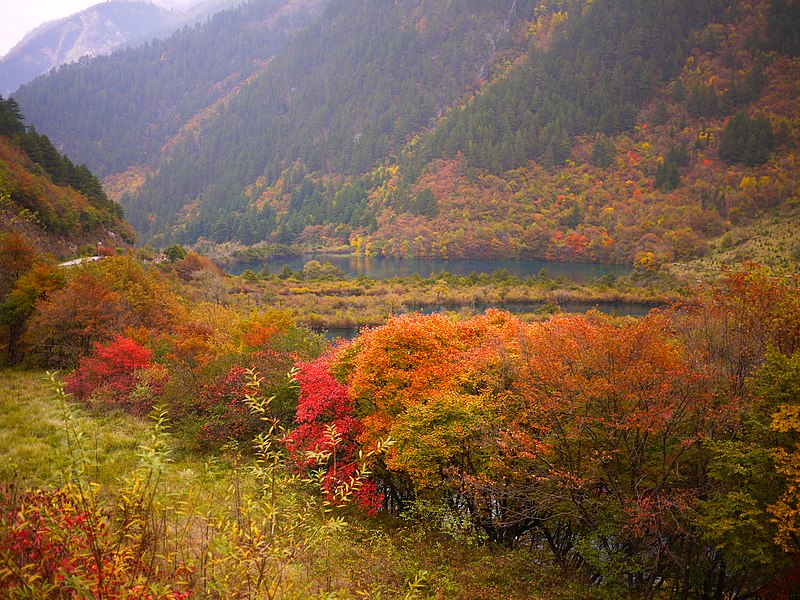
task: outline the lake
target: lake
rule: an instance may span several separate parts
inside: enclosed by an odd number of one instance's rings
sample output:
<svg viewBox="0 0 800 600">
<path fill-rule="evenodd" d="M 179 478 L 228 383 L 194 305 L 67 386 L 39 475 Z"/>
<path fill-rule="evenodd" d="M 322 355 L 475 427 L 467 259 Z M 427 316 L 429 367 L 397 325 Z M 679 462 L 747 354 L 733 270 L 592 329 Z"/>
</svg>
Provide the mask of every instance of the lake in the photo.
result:
<svg viewBox="0 0 800 600">
<path fill-rule="evenodd" d="M 542 269 L 546 270 L 551 278 L 564 277 L 579 283 L 585 282 L 607 274 L 626 275 L 631 271 L 627 268 L 617 265 L 554 262 L 541 260 L 492 260 L 470 259 L 436 260 L 404 259 L 334 254 L 307 254 L 303 256 L 271 259 L 261 262 L 233 264 L 227 267 L 229 273 L 237 275 L 248 269 L 259 274 L 266 266 L 269 273 L 278 273 L 285 265 L 294 271 L 302 270 L 304 265 L 311 260 L 317 260 L 321 263 L 329 262 L 350 276 L 365 275 L 374 279 L 388 279 L 396 277 L 407 277 L 416 274 L 425 277 L 445 272 L 461 276 L 468 276 L 473 273 L 492 273 L 504 269 L 511 274 L 523 278 L 538 274 Z"/>
<path fill-rule="evenodd" d="M 566 313 L 584 313 L 590 310 L 594 310 L 611 315 L 638 317 L 645 317 L 654 306 L 646 304 L 636 304 L 615 302 L 607 303 L 598 303 L 571 301 L 564 301 L 558 304 L 562 311 Z M 480 313 L 489 308 L 496 308 L 507 311 L 513 314 L 522 313 L 533 313 L 542 308 L 546 304 L 541 302 L 535 303 L 523 302 L 521 303 L 506 303 L 493 305 L 481 304 L 470 308 L 471 312 Z M 327 339 L 332 341 L 339 338 L 352 339 L 358 334 L 359 329 L 343 328 L 332 328 L 318 331 L 324 333 Z M 438 307 L 430 307 L 416 311 L 427 314 L 438 312 L 459 311 L 461 307 L 455 306 L 442 306 Z"/>
</svg>

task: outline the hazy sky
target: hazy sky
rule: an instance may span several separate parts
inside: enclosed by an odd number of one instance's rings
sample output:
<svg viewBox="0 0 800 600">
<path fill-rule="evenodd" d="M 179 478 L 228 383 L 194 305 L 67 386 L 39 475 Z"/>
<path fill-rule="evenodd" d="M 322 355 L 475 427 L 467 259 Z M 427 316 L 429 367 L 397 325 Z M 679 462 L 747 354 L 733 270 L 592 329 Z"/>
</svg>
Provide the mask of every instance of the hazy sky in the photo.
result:
<svg viewBox="0 0 800 600">
<path fill-rule="evenodd" d="M 2 57 L 24 37 L 26 33 L 44 22 L 65 17 L 100 3 L 105 0 L 0 0 L 0 53 Z M 154 3 L 164 6 L 179 6 L 187 4 L 188 0 L 155 0 Z"/>
</svg>

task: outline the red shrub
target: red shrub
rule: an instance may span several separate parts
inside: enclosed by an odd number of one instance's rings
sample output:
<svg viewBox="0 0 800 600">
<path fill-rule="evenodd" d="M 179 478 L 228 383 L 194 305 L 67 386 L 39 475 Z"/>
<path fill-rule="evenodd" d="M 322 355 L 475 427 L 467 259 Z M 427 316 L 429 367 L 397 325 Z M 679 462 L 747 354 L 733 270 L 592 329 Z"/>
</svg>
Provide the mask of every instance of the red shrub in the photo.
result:
<svg viewBox="0 0 800 600">
<path fill-rule="evenodd" d="M 294 463 L 300 469 L 324 468 L 325 472 L 321 484 L 328 498 L 332 502 L 340 487 L 351 484 L 358 471 L 358 449 L 357 438 L 363 430 L 362 422 L 354 416 L 354 404 L 348 393 L 347 387 L 336 380 L 330 371 L 330 357 L 323 357 L 312 363 L 300 363 L 297 378 L 300 388 L 296 420 L 297 427 L 285 437 L 285 444 Z M 362 509 L 371 514 L 377 511 L 382 502 L 382 496 L 373 482 L 365 481 L 354 492 L 353 498 Z M 325 464 L 321 464 L 308 452 L 322 452 L 331 454 Z"/>
<path fill-rule="evenodd" d="M 152 400 L 159 392 L 167 376 L 165 370 L 151 365 L 152 351 L 130 338 L 120 336 L 106 346 L 96 342 L 93 356 L 80 358 L 78 369 L 65 377 L 65 390 L 75 395 L 79 400 L 84 401 L 94 397 L 108 404 L 118 405 L 133 413 L 145 413 L 152 407 Z M 150 393 L 141 398 L 133 394 L 138 382 L 148 386 Z"/>
<path fill-rule="evenodd" d="M 19 499 L 0 491 L 0 554 L 7 569 L 0 570 L 0 597 L 37 596 L 59 598 L 131 598 L 181 600 L 190 597 L 190 591 L 179 589 L 187 585 L 174 583 L 184 576 L 183 569 L 152 569 L 139 549 L 120 545 L 108 526 L 109 516 L 100 511 L 87 510 L 84 499 L 67 490 L 26 492 Z"/>
</svg>

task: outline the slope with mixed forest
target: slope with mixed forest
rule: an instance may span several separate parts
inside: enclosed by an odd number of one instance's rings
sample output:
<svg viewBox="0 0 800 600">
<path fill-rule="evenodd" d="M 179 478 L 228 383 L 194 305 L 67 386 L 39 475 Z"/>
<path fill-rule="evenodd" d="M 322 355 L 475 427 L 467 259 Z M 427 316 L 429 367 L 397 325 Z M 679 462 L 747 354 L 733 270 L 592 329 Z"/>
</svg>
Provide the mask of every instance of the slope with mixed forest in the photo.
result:
<svg viewBox="0 0 800 600">
<path fill-rule="evenodd" d="M 102 246 L 112 249 L 119 246 L 131 246 L 134 242 L 134 230 L 123 220 L 123 212 L 118 203 L 108 198 L 96 176 L 84 165 L 76 165 L 66 156 L 59 153 L 47 136 L 38 134 L 34 127 L 26 128 L 19 107 L 14 99 L 3 99 L 0 95 L 0 234 L 13 234 L 26 239 L 28 244 L 40 252 L 62 257 L 76 253 L 82 245 L 89 244 L 95 248 Z"/>
<path fill-rule="evenodd" d="M 212 241 L 351 244 L 360 252 L 389 256 L 525 258 L 611 262 L 648 267 L 702 256 L 727 233 L 773 218 L 792 221 L 795 215 L 798 71 L 796 31 L 785 24 L 797 21 L 797 2 L 602 0 L 592 2 L 332 2 L 286 45 L 263 54 L 274 59 L 250 68 L 214 62 L 213 76 L 176 86 L 185 100 L 172 99 L 154 75 L 144 68 L 146 50 L 129 51 L 42 79 L 20 90 L 18 101 L 57 142 L 73 145 L 79 157 L 108 177 L 135 227 L 153 243 Z M 263 0 L 246 4 L 202 28 L 174 37 L 169 47 L 155 46 L 161 62 L 198 65 L 188 48 L 224 48 L 234 33 L 245 37 L 280 9 Z M 91 124 L 64 116 L 82 104 L 98 107 Z M 141 73 L 134 92 L 123 90 L 110 74 Z M 228 46 L 230 57 L 254 56 Z M 261 32 L 250 41 L 273 39 Z"/>
</svg>

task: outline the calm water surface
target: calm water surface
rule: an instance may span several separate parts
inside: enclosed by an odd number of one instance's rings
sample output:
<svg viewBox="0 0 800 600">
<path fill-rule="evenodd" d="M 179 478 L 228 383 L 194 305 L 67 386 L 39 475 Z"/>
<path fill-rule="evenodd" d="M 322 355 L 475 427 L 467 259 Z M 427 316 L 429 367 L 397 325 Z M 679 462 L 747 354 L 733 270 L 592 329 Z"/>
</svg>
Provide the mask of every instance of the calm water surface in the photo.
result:
<svg viewBox="0 0 800 600">
<path fill-rule="evenodd" d="M 574 302 L 566 301 L 558 304 L 563 313 L 584 313 L 590 310 L 597 310 L 603 313 L 622 316 L 645 317 L 654 306 L 642 304 Z M 478 314 L 489 308 L 498 308 L 513 313 L 532 313 L 543 307 L 545 303 L 529 303 L 509 303 L 494 305 L 479 305 L 471 309 Z M 341 328 L 333 328 L 319 331 L 324 334 L 328 340 L 342 339 L 353 339 L 359 333 L 359 329 Z M 426 308 L 418 311 L 428 315 L 435 312 L 459 311 L 459 307 L 449 306 L 443 306 L 434 308 Z"/>
<path fill-rule="evenodd" d="M 348 255 L 309 254 L 297 257 L 271 259 L 263 262 L 234 264 L 227 268 L 233 275 L 240 275 L 244 270 L 249 269 L 257 273 L 266 267 L 269 273 L 278 273 L 285 265 L 297 272 L 310 260 L 317 260 L 322 263 L 329 262 L 351 277 L 362 274 L 375 279 L 388 279 L 396 277 L 407 277 L 416 273 L 422 277 L 427 277 L 445 272 L 461 276 L 468 276 L 473 273 L 493 273 L 503 269 L 514 275 L 525 277 L 538 274 L 542 269 L 546 270 L 551 278 L 563 277 L 581 283 L 611 273 L 617 275 L 629 274 L 629 269 L 615 265 L 605 265 L 581 263 L 566 263 L 536 260 L 515 261 L 511 260 L 482 260 L 478 259 L 436 260 L 402 259 Z"/>
</svg>

